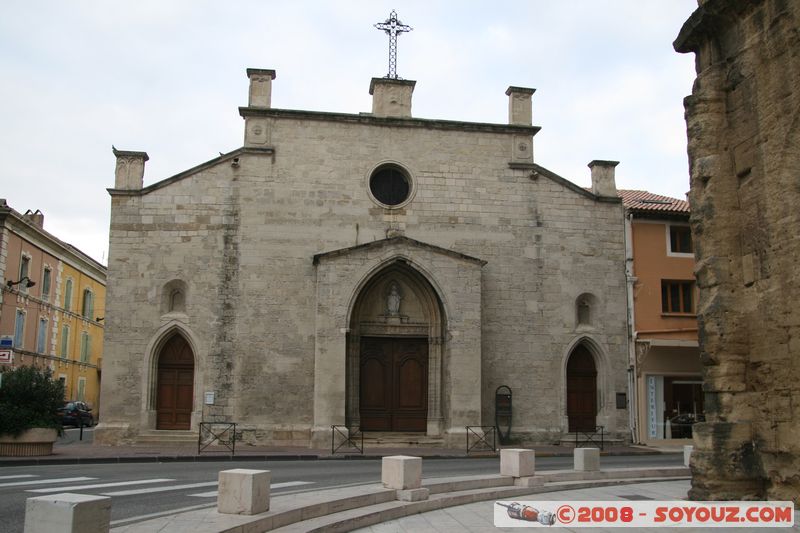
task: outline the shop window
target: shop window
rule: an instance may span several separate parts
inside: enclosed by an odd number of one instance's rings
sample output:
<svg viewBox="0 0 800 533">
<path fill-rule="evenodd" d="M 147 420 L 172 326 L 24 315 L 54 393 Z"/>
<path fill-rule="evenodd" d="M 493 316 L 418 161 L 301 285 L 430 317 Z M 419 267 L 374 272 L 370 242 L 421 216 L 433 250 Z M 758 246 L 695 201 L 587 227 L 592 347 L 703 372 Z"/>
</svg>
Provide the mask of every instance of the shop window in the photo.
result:
<svg viewBox="0 0 800 533">
<path fill-rule="evenodd" d="M 693 424 L 705 421 L 702 385 L 700 377 L 689 377 L 652 375 L 647 377 L 647 399 L 648 439 L 692 439 Z"/>
<path fill-rule="evenodd" d="M 694 314 L 694 281 L 662 280 L 662 284 L 661 288 L 662 294 L 662 312 L 667 313 Z"/>
</svg>

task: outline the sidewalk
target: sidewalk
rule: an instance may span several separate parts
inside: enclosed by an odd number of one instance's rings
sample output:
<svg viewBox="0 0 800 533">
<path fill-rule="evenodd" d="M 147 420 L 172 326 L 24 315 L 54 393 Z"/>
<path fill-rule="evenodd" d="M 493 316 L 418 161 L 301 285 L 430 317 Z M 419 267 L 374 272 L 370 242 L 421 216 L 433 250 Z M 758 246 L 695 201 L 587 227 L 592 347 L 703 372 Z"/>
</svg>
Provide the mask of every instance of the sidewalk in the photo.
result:
<svg viewBox="0 0 800 533">
<path fill-rule="evenodd" d="M 370 527 L 354 530 L 361 533 L 452 532 L 463 531 L 474 533 L 504 532 L 518 533 L 526 530 L 518 528 L 498 528 L 493 525 L 495 501 L 484 501 L 475 503 L 436 510 L 381 523 Z M 690 480 L 680 480 L 631 484 L 532 494 L 528 497 L 520 496 L 514 501 L 598 501 L 685 500 L 690 486 Z M 795 525 L 791 528 L 716 528 L 712 527 L 692 528 L 680 528 L 675 531 L 699 531 L 704 533 L 746 531 L 800 531 L 800 511 L 795 511 Z M 557 531 L 585 531 L 591 533 L 598 533 L 627 530 L 618 528 L 586 528 L 572 527 L 568 528 L 561 526 Z M 626 529 L 640 531 L 666 531 L 662 528 L 642 528 Z M 535 528 L 538 524 L 532 524 L 527 527 Z"/>
<path fill-rule="evenodd" d="M 330 448 L 320 449 L 301 447 L 281 447 L 237 445 L 234 456 L 225 448 L 208 448 L 199 453 L 197 445 L 131 446 L 101 446 L 92 444 L 92 430 L 84 430 L 84 441 L 78 440 L 78 430 L 70 430 L 55 443 L 53 455 L 37 457 L 0 457 L 0 466 L 15 466 L 47 464 L 126 463 L 130 462 L 205 461 L 312 460 L 338 459 L 342 460 L 377 459 L 387 455 L 408 454 L 430 458 L 496 457 L 497 453 L 486 451 L 471 452 L 468 456 L 464 448 L 388 448 L 382 447 L 366 448 L 362 455 L 355 450 L 349 451 L 342 450 L 332 455 Z M 640 446 L 606 446 L 601 455 L 649 455 L 665 453 L 682 453 L 682 450 L 657 449 Z M 554 445 L 540 445 L 527 448 L 536 450 L 536 457 L 572 456 L 574 448 Z"/>
</svg>

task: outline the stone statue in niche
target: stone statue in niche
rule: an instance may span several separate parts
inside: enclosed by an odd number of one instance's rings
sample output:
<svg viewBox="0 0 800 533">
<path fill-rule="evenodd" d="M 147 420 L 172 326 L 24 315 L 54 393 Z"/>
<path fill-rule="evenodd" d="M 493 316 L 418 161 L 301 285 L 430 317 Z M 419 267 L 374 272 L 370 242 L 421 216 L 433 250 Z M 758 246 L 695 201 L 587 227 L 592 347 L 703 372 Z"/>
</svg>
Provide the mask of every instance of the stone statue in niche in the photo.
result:
<svg viewBox="0 0 800 533">
<path fill-rule="evenodd" d="M 387 315 L 394 317 L 399 316 L 400 304 L 402 299 L 397 282 L 391 282 L 390 289 L 387 298 Z"/>
</svg>

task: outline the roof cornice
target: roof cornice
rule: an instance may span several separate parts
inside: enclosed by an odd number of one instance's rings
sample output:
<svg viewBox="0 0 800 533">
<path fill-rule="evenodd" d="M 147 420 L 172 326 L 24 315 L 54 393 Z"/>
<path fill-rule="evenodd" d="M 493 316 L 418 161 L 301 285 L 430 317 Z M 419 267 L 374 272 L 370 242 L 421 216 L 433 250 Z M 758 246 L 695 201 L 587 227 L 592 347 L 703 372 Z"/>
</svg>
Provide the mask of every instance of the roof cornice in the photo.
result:
<svg viewBox="0 0 800 533">
<path fill-rule="evenodd" d="M 360 114 L 354 114 L 268 108 L 240 107 L 239 112 L 242 117 L 265 117 L 281 119 L 308 120 L 357 124 L 384 127 L 399 127 L 425 129 L 432 129 L 490 133 L 535 135 L 542 127 L 536 126 L 467 122 L 444 120 L 395 117 L 379 117 L 368 113 Z"/>
</svg>

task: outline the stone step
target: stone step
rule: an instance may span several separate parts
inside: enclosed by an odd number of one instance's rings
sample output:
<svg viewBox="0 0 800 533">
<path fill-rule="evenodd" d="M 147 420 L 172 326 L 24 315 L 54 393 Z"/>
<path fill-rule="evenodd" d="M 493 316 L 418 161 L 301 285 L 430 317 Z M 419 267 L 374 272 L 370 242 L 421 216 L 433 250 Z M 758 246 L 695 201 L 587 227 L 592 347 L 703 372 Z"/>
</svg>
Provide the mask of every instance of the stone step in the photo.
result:
<svg viewBox="0 0 800 533">
<path fill-rule="evenodd" d="M 429 436 L 424 433 L 404 433 L 382 432 L 365 432 L 363 441 L 365 448 L 378 448 L 401 447 L 412 446 L 423 447 L 440 448 L 444 446 L 444 440 L 440 437 Z"/>
<path fill-rule="evenodd" d="M 429 499 L 415 502 L 389 501 L 373 505 L 353 508 L 282 526 L 271 530 L 275 533 L 292 533 L 343 532 L 365 527 L 415 514 L 483 501 L 512 499 L 537 493 L 602 486 L 676 479 L 685 479 L 686 476 L 673 478 L 651 477 L 631 478 L 609 478 L 597 481 L 550 482 L 537 487 L 499 486 L 454 491 L 431 495 Z"/>
<path fill-rule="evenodd" d="M 422 512 L 481 501 L 507 499 L 544 492 L 642 482 L 689 478 L 689 469 L 684 467 L 658 467 L 615 469 L 597 472 L 543 471 L 537 477 L 542 481 L 532 486 L 515 485 L 512 477 L 496 475 L 470 476 L 447 478 L 432 478 L 423 480 L 423 486 L 431 491 L 430 499 L 413 502 L 395 500 L 396 491 L 373 484 L 306 492 L 272 498 L 269 512 L 258 515 L 221 515 L 212 507 L 149 520 L 114 529 L 114 533 L 150 533 L 154 531 L 191 531 L 195 533 L 218 533 L 224 531 L 274 531 L 280 533 L 322 531 L 347 531 Z"/>
<path fill-rule="evenodd" d="M 197 444 L 198 440 L 198 434 L 192 431 L 170 430 L 151 430 L 142 432 L 136 437 L 135 445 L 141 446 L 156 445 L 178 445 Z"/>
</svg>

